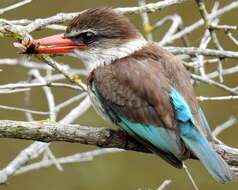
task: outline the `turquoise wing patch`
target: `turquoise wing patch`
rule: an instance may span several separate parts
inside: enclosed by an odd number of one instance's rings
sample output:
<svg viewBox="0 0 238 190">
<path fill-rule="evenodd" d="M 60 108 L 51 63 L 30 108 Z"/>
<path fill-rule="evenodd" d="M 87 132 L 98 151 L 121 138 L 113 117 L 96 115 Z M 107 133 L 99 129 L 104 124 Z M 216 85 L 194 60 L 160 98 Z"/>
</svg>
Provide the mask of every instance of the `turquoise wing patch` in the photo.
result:
<svg viewBox="0 0 238 190">
<path fill-rule="evenodd" d="M 126 132 L 132 136 L 136 135 L 148 141 L 156 147 L 166 152 L 167 152 L 171 153 L 177 157 L 181 156 L 181 149 L 180 140 L 178 140 L 176 135 L 174 131 L 170 129 L 162 127 L 160 127 L 152 125 L 146 125 L 130 121 L 124 117 L 120 117 L 121 121 L 118 123 Z"/>
<path fill-rule="evenodd" d="M 190 109 L 188 105 L 185 100 L 176 89 L 172 88 L 170 94 L 172 105 L 173 105 L 176 117 L 177 120 L 182 122 L 186 122 L 191 121 L 194 125 L 194 120 Z"/>
</svg>

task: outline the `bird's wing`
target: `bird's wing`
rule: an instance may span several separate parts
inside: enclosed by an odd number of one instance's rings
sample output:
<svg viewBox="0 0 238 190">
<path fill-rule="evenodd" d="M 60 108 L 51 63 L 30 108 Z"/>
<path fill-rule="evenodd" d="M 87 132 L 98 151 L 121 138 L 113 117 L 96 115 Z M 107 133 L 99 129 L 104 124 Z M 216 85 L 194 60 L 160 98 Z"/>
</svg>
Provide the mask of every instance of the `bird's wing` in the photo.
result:
<svg viewBox="0 0 238 190">
<path fill-rule="evenodd" d="M 110 65 L 97 68 L 92 74 L 89 80 L 93 81 L 91 85 L 93 90 L 109 116 L 118 125 L 130 134 L 135 137 L 140 141 L 145 144 L 151 149 L 173 165 L 177 167 L 182 167 L 181 159 L 188 157 L 187 151 L 178 134 L 177 121 L 175 117 L 175 113 L 170 94 L 173 89 L 170 79 L 166 76 L 166 71 L 161 63 L 152 59 L 146 59 L 138 60 L 132 57 L 128 57 L 119 60 Z"/>
<path fill-rule="evenodd" d="M 189 81 L 189 76 L 184 68 L 176 61 L 175 57 L 165 51 L 163 57 L 157 56 L 162 54 L 147 51 L 144 56 L 138 55 L 131 56 L 120 59 L 109 65 L 97 68 L 92 74 L 89 80 L 91 88 L 105 110 L 108 116 L 118 125 L 150 149 L 175 167 L 182 168 L 181 160 L 188 158 L 190 153 L 186 147 L 188 147 L 201 161 L 215 179 L 220 182 L 224 183 L 235 179 L 234 174 L 226 163 L 214 150 L 208 141 L 204 134 L 209 133 L 208 125 L 202 113 L 197 105 L 192 86 Z M 150 54 L 146 59 L 146 54 Z"/>
</svg>

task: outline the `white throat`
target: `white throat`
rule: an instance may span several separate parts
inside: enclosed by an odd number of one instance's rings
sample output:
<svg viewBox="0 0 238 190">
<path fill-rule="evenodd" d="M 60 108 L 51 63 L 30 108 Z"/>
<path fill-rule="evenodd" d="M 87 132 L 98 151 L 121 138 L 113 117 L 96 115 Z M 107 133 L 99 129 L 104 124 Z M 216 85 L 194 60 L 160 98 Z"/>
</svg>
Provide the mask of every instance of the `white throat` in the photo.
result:
<svg viewBox="0 0 238 190">
<path fill-rule="evenodd" d="M 146 46 L 148 42 L 142 37 L 140 38 L 134 39 L 126 43 L 114 48 L 103 49 L 95 48 L 91 50 L 79 51 L 81 50 L 75 50 L 75 54 L 84 64 L 89 73 L 90 72 L 96 68 L 100 66 L 107 65 L 111 64 L 114 60 L 122 58 L 127 56 L 141 49 Z"/>
</svg>

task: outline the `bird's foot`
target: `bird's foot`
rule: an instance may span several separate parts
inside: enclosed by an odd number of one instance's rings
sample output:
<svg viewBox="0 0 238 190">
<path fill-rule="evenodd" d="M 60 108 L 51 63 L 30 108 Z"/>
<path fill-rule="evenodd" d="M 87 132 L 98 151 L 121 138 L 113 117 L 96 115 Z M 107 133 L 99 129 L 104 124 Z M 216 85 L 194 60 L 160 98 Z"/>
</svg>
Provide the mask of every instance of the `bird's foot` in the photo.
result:
<svg viewBox="0 0 238 190">
<path fill-rule="evenodd" d="M 129 135 L 126 131 L 119 129 L 117 131 L 119 136 L 123 143 L 124 148 L 127 149 L 128 147 L 128 143 L 129 145 L 128 140 Z"/>
</svg>

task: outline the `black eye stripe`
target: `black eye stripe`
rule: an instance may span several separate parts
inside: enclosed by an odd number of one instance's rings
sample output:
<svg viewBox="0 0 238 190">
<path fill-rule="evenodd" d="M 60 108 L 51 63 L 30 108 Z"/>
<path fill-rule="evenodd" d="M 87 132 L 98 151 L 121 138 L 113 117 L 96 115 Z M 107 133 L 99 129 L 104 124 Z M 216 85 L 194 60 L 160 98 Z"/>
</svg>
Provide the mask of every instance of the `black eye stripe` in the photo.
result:
<svg viewBox="0 0 238 190">
<path fill-rule="evenodd" d="M 88 31 L 87 32 L 83 32 L 79 34 L 72 36 L 67 37 L 69 38 L 73 41 L 78 42 L 82 42 L 87 45 L 92 43 L 96 40 L 98 39 L 98 35 L 95 34 L 95 33 Z"/>
</svg>

